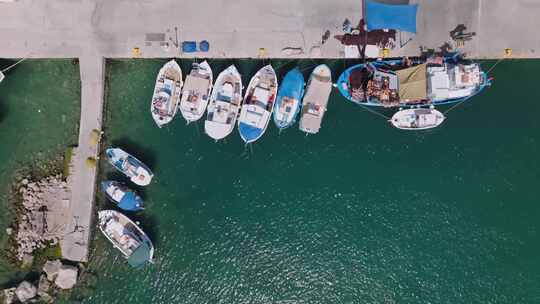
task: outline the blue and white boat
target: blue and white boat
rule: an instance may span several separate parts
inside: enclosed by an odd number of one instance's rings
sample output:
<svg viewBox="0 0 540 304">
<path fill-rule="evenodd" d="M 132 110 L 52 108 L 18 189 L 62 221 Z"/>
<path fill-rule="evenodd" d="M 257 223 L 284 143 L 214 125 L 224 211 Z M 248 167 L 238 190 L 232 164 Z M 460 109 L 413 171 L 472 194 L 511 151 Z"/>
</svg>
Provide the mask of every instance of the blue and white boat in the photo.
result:
<svg viewBox="0 0 540 304">
<path fill-rule="evenodd" d="M 356 65 L 349 68 L 340 75 L 337 83 L 338 89 L 342 95 L 350 101 L 362 105 L 380 107 L 399 107 L 406 108 L 411 107 L 434 106 L 459 102 L 469 98 L 479 93 L 486 87 L 491 85 L 486 73 L 482 71 L 479 64 L 466 60 L 458 53 L 444 57 L 433 57 L 426 60 L 411 60 L 407 58 L 392 60 L 386 60 Z"/>
<path fill-rule="evenodd" d="M 144 209 L 143 199 L 134 191 L 130 189 L 124 184 L 120 182 L 116 181 L 102 181 L 101 184 L 101 191 L 105 194 L 108 199 L 114 203 L 120 208 L 127 211 L 140 211 Z"/>
<path fill-rule="evenodd" d="M 241 110 L 238 126 L 239 132 L 241 137 L 246 144 L 254 142 L 262 136 L 265 132 L 272 114 L 274 103 L 276 99 L 276 94 L 278 86 L 276 73 L 271 65 L 266 65 L 257 72 L 251 79 L 244 96 L 244 101 Z"/>
<path fill-rule="evenodd" d="M 274 122 L 279 129 L 284 129 L 293 125 L 300 110 L 301 106 L 301 102 L 304 92 L 304 88 L 305 82 L 302 74 L 297 67 L 287 72 L 287 73 L 280 84 L 273 113 L 273 118 Z"/>
<path fill-rule="evenodd" d="M 113 245 L 114 247 L 118 249 L 127 260 L 130 266 L 138 268 L 143 266 L 149 263 L 153 263 L 154 247 L 150 239 L 138 225 L 132 221 L 126 216 L 119 212 L 114 210 L 104 210 L 98 212 L 98 226 L 102 232 Z"/>
<path fill-rule="evenodd" d="M 141 186 L 145 186 L 149 184 L 153 178 L 153 174 L 149 168 L 143 163 L 136 158 L 119 148 L 110 148 L 106 150 L 106 154 L 109 162 L 112 165 L 118 170 L 126 175 L 134 183 Z"/>
</svg>

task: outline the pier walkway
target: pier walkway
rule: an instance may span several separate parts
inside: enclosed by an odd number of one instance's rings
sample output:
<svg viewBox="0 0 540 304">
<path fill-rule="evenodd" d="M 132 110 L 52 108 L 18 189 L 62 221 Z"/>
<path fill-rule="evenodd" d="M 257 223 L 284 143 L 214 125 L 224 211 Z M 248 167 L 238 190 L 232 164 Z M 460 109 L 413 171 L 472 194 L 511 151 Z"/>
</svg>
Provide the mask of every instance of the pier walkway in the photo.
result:
<svg viewBox="0 0 540 304">
<path fill-rule="evenodd" d="M 90 144 L 89 137 L 92 129 L 101 130 L 101 119 L 103 110 L 104 70 L 104 58 L 154 57 L 161 58 L 200 56 L 218 58 L 254 58 L 258 57 L 313 58 L 343 58 L 345 48 L 332 36 L 342 34 L 342 23 L 347 17 L 354 26 L 362 17 L 362 0 L 329 1 L 325 0 L 282 0 L 268 1 L 236 0 L 232 1 L 216 0 L 179 1 L 168 0 L 17 0 L 13 2 L 0 2 L 0 58 L 79 58 L 81 77 L 81 115 L 78 148 L 73 162 L 74 174 L 71 178 L 72 195 L 71 206 L 72 223 L 66 230 L 66 236 L 62 244 L 63 257 L 76 261 L 86 261 L 93 213 L 96 169 L 87 167 L 84 160 L 97 155 L 97 147 Z M 417 20 L 417 35 L 399 35 L 395 47 L 390 49 L 388 56 L 417 56 L 421 50 L 438 50 L 442 47 L 460 48 L 474 58 L 499 58 L 504 56 L 504 49 L 512 48 L 512 57 L 529 58 L 540 58 L 540 43 L 536 15 L 540 10 L 540 1 L 520 0 L 412 0 L 420 5 Z M 211 45 L 208 53 L 183 54 L 179 52 L 178 44 L 186 40 L 198 41 L 207 40 Z M 463 26 L 472 38 L 459 45 L 450 38 L 450 31 Z M 407 3 L 407 0 L 379 0 L 388 3 Z M 325 32 L 329 38 L 322 44 Z M 291 56 L 286 49 L 296 53 Z"/>
</svg>

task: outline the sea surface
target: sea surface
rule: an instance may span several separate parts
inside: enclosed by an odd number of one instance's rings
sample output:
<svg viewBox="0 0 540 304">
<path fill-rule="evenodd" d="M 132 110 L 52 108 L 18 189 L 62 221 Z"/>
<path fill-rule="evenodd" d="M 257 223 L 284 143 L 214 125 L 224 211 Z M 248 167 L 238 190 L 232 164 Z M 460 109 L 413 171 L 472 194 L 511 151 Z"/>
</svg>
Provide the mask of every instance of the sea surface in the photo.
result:
<svg viewBox="0 0 540 304">
<path fill-rule="evenodd" d="M 14 216 L 7 200 L 9 191 L 14 179 L 15 172 L 32 167 L 34 172 L 48 172 L 49 168 L 42 168 L 53 160 L 60 158 L 64 155 L 67 147 L 77 143 L 77 136 L 80 113 L 80 77 L 78 64 L 68 59 L 55 59 L 53 60 L 27 60 L 17 65 L 6 73 L 6 78 L 0 84 L 0 248 L 5 251 L 7 238 L 5 230 L 12 222 Z M 12 283 L 23 277 L 26 273 L 17 271 L 7 263 L 3 250 L 0 255 L 0 287 L 11 287 Z M 0 60 L 0 70 L 4 69 L 14 63 L 14 60 Z"/>
<path fill-rule="evenodd" d="M 136 189 L 145 197 L 147 209 L 129 217 L 138 221 L 156 246 L 155 264 L 133 270 L 97 230 L 94 236 L 91 261 L 88 266 L 89 277 L 84 287 L 73 293 L 69 302 L 96 303 L 418 303 L 540 303 L 540 96 L 536 79 L 540 61 L 503 61 L 490 73 L 494 78 L 492 87 L 447 113 L 448 120 L 439 128 L 421 132 L 408 132 L 392 128 L 386 120 L 347 101 L 334 88 L 320 134 L 306 137 L 296 126 L 280 133 L 272 123 L 263 137 L 253 145 L 245 147 L 236 130 L 224 141 L 216 143 L 204 134 L 203 121 L 187 125 L 180 115 L 162 130 L 156 127 L 150 115 L 150 100 L 157 72 L 165 60 L 108 61 L 104 146 L 119 146 L 135 155 L 153 169 L 155 177 L 150 186 Z M 231 63 L 237 64 L 245 85 L 257 69 L 269 62 L 277 68 L 280 76 L 298 64 L 306 76 L 319 61 L 220 60 L 211 62 L 215 76 Z M 100 178 L 121 178 L 102 158 Z M 336 78 L 348 63 L 328 60 Z M 97 209 L 114 208 L 99 194 Z M 185 74 L 189 71 L 190 59 L 180 62 Z M 481 64 L 487 70 L 496 62 L 487 60 Z"/>
</svg>

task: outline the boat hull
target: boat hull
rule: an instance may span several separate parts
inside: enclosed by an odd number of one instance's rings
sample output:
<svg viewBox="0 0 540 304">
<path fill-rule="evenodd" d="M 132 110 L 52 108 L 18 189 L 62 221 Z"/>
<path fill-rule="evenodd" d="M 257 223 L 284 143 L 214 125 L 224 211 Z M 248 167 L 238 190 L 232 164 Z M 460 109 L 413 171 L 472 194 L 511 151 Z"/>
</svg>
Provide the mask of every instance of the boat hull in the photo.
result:
<svg viewBox="0 0 540 304">
<path fill-rule="evenodd" d="M 159 71 L 157 77 L 150 107 L 150 111 L 157 126 L 161 128 L 164 125 L 170 123 L 176 114 L 180 100 L 180 97 L 183 84 L 182 77 L 182 72 L 180 67 L 175 60 L 171 60 L 164 65 Z"/>
<path fill-rule="evenodd" d="M 183 88 L 180 104 L 180 111 L 184 119 L 189 123 L 199 120 L 204 114 L 207 107 L 212 89 L 213 77 L 211 68 L 207 62 L 205 61 L 199 64 L 195 63 L 190 73 L 186 78 Z"/>
<path fill-rule="evenodd" d="M 391 124 L 395 127 L 399 129 L 406 130 L 424 130 L 433 128 L 437 127 L 443 123 L 446 117 L 440 112 L 434 109 L 417 108 L 415 109 L 407 109 L 399 111 L 394 114 L 390 120 Z"/>
<path fill-rule="evenodd" d="M 242 84 L 241 77 L 235 66 L 231 65 L 219 74 L 213 87 L 207 110 L 207 117 L 205 121 L 205 133 L 216 141 L 224 138 L 230 134 L 234 128 L 242 102 Z"/>
<path fill-rule="evenodd" d="M 110 148 L 106 150 L 106 155 L 110 164 L 119 171 L 128 177 L 134 183 L 141 186 L 145 186 L 149 184 L 153 178 L 153 174 L 149 168 L 146 165 L 136 158 L 119 148 Z"/>
<path fill-rule="evenodd" d="M 299 124 L 299 129 L 308 134 L 314 134 L 319 132 L 325 112 L 326 112 L 329 98 L 332 88 L 332 76 L 330 68 L 326 65 L 323 64 L 316 67 L 311 74 L 307 85 L 305 94 L 302 103 L 301 116 Z"/>
<path fill-rule="evenodd" d="M 139 211 L 144 210 L 144 204 L 142 198 L 122 183 L 115 181 L 103 181 L 100 186 L 101 186 L 101 190 L 108 199 L 119 207 L 123 210 L 130 211 Z"/>
<path fill-rule="evenodd" d="M 100 230 L 103 234 L 122 254 L 128 261 L 129 264 L 134 267 L 141 267 L 148 263 L 152 263 L 154 254 L 154 246 L 149 238 L 140 227 L 120 212 L 113 210 L 104 210 L 98 212 L 98 225 Z"/>
<path fill-rule="evenodd" d="M 239 133 L 242 139 L 246 144 L 254 142 L 260 138 L 267 129 L 273 110 L 276 98 L 276 94 L 278 87 L 276 73 L 270 64 L 260 69 L 251 79 L 245 93 L 238 124 Z"/>
<path fill-rule="evenodd" d="M 304 94 L 304 89 L 305 81 L 303 76 L 299 69 L 295 68 L 287 73 L 284 78 L 279 87 L 273 114 L 273 119 L 276 126 L 280 129 L 284 129 L 290 127 L 295 123 L 301 107 L 301 100 Z"/>
<path fill-rule="evenodd" d="M 491 83 L 486 73 L 482 71 L 480 74 L 481 82 L 475 90 L 469 95 L 464 97 L 443 99 L 444 100 L 427 100 L 423 103 L 409 103 L 403 102 L 390 106 L 385 105 L 379 102 L 374 102 L 368 98 L 361 101 L 354 99 L 349 91 L 350 85 L 349 77 L 354 69 L 366 68 L 366 64 L 357 64 L 345 70 L 339 77 L 337 83 L 337 88 L 341 95 L 349 101 L 359 105 L 374 107 L 409 108 L 434 105 L 435 106 L 452 104 L 464 101 L 478 94 L 491 85 Z M 398 59 L 396 60 L 387 60 L 372 62 L 371 64 L 376 67 L 387 65 L 398 65 L 403 64 L 403 59 Z M 443 61 L 454 60 L 455 56 L 449 57 L 445 57 Z M 414 64 L 424 63 L 425 60 L 421 61 L 415 61 Z"/>
</svg>

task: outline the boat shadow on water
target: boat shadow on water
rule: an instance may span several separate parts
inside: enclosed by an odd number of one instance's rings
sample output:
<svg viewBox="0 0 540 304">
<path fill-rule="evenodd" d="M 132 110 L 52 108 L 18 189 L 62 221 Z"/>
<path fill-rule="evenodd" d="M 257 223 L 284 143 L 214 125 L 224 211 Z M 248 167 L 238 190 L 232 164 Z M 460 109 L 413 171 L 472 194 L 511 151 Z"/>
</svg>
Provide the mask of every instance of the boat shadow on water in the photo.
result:
<svg viewBox="0 0 540 304">
<path fill-rule="evenodd" d="M 134 213 L 131 213 L 127 216 L 141 228 L 151 241 L 155 248 L 158 249 L 160 244 L 159 239 L 159 225 L 156 217 L 144 212 L 138 212 Z"/>
<path fill-rule="evenodd" d="M 0 98 L 0 122 L 1 124 L 6 116 L 7 118 L 8 108 L 4 101 Z"/>
</svg>

